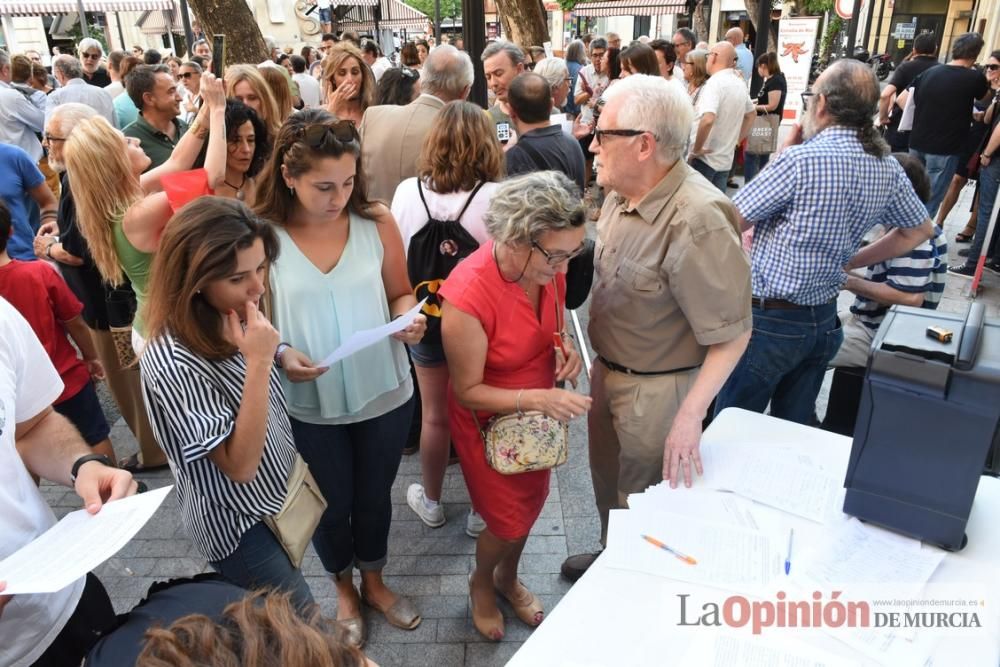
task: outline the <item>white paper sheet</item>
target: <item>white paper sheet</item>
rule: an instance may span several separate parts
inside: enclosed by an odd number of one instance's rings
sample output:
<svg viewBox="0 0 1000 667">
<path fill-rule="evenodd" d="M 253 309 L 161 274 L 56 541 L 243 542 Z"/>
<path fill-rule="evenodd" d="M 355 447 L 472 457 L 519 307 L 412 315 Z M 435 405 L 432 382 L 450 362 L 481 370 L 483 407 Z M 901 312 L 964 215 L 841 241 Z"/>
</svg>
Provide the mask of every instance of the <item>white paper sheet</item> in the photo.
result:
<svg viewBox="0 0 1000 667">
<path fill-rule="evenodd" d="M 755 592 L 783 573 L 781 548 L 769 534 L 711 522 L 690 520 L 674 513 L 633 510 L 611 510 L 607 546 L 603 556 L 608 567 L 636 571 L 688 582 L 749 592 Z M 697 560 L 696 566 L 689 564 L 645 541 L 641 535 L 648 535 Z"/>
<path fill-rule="evenodd" d="M 30 543 L 0 562 L 0 581 L 7 581 L 6 594 L 50 593 L 61 590 L 89 572 L 119 551 L 151 518 L 173 487 L 169 486 L 105 504 L 95 516 L 82 509 L 68 514 L 54 526 Z"/>
<path fill-rule="evenodd" d="M 396 333 L 400 332 L 412 323 L 426 302 L 426 297 L 403 315 L 382 326 L 360 331 L 354 333 L 335 350 L 317 364 L 317 367 L 326 368 L 339 361 Z"/>
</svg>

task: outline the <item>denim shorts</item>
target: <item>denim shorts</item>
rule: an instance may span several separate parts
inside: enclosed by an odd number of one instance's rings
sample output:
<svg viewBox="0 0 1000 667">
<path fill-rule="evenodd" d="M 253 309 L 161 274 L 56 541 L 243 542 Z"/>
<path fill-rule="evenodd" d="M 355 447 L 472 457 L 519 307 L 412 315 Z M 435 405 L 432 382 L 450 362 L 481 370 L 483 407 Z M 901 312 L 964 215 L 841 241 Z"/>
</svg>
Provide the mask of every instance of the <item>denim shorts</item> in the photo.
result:
<svg viewBox="0 0 1000 667">
<path fill-rule="evenodd" d="M 327 7 L 325 8 L 320 8 L 318 11 L 319 15 L 319 19 L 321 23 L 332 23 L 332 7 Z"/>
<path fill-rule="evenodd" d="M 445 364 L 446 360 L 443 344 L 420 343 L 409 346 L 410 355 L 414 365 L 422 367 L 437 367 Z"/>
</svg>

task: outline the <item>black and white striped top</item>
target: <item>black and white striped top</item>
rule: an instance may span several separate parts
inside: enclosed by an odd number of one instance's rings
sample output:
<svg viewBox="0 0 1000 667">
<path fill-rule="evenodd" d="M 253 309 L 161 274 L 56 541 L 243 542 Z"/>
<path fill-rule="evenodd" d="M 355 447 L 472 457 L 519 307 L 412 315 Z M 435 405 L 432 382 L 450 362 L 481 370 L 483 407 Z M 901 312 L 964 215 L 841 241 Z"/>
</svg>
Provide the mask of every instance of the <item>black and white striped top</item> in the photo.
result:
<svg viewBox="0 0 1000 667">
<path fill-rule="evenodd" d="M 246 361 L 241 353 L 220 361 L 205 360 L 170 335 L 148 342 L 140 361 L 143 395 L 154 435 L 167 456 L 176 481 L 176 489 L 185 526 L 199 549 L 209 561 L 220 561 L 235 551 L 243 534 L 263 518 L 280 510 L 287 492 L 287 481 L 296 453 L 282 389 L 275 368 L 271 371 L 266 442 L 256 476 L 250 483 L 240 484 L 231 480 L 207 457 L 213 448 L 223 443 L 233 431 L 241 400 L 246 372 Z"/>
</svg>

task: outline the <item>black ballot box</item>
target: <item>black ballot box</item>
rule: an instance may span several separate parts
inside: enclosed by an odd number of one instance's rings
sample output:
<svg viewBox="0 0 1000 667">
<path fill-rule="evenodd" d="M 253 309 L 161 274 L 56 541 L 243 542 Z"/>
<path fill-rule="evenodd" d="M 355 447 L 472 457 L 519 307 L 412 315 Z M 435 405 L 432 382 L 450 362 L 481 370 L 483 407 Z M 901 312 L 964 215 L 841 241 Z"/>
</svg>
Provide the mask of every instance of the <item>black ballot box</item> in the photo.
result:
<svg viewBox="0 0 1000 667">
<path fill-rule="evenodd" d="M 965 315 L 901 306 L 891 307 L 875 337 L 864 382 L 846 479 L 845 513 L 950 550 L 961 549 L 965 543 L 965 528 L 982 473 L 996 474 L 1000 412 L 1000 320 L 986 319 L 982 304 L 973 304 Z M 943 342 L 927 335 L 928 326 L 952 332 L 951 341 Z"/>
</svg>

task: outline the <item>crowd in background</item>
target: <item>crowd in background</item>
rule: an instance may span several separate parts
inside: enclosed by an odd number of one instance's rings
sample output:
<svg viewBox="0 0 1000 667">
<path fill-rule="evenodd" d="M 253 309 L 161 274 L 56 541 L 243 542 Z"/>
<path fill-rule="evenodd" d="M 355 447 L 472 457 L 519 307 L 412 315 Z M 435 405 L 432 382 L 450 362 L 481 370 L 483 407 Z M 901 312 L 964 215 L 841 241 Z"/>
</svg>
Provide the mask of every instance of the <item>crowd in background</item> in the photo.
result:
<svg viewBox="0 0 1000 667">
<path fill-rule="evenodd" d="M 186 603 L 154 596 L 161 629 L 125 625 L 94 647 L 78 628 L 106 632 L 112 623 L 107 594 L 93 575 L 53 598 L 0 596 L 0 624 L 23 624 L 12 645 L 0 647 L 0 661 L 58 665 L 92 651 L 93 664 L 175 664 L 176 657 L 251 650 L 242 636 L 271 627 L 287 643 L 309 641 L 334 664 L 361 664 L 367 633 L 363 605 L 408 631 L 422 623 L 420 609 L 385 583 L 393 483 L 403 453 L 420 452 L 422 482 L 407 488 L 407 504 L 428 527 L 445 524 L 444 471 L 457 458 L 472 500 L 465 531 L 477 542 L 469 589 L 474 627 L 496 641 L 506 633 L 498 593 L 529 627 L 544 621 L 542 602 L 517 576 L 522 549 L 549 493 L 550 469 L 503 475 L 484 455 L 485 430 L 493 416 L 535 414 L 559 422 L 588 419 L 595 496 L 605 540 L 609 510 L 660 479 L 687 485 L 702 469 L 698 446 L 703 420 L 733 405 L 808 424 L 828 366 L 859 366 L 888 304 L 935 306 L 943 289 L 946 251 L 937 209 L 962 160 L 978 99 L 979 219 L 988 219 L 1000 176 L 990 159 L 1000 144 L 995 108 L 1000 54 L 992 53 L 985 76 L 973 67 L 984 44 L 976 35 L 960 37 L 950 64 L 932 67 L 917 83 L 894 79 L 887 98 L 868 68 L 845 60 L 827 69 L 806 96 L 802 119 L 780 153 L 777 139 L 788 90 L 775 53 L 751 54 L 738 27 L 710 46 L 684 27 L 667 39 L 640 38 L 625 46 L 615 33 L 572 41 L 563 56 L 495 40 L 479 55 L 491 96 L 488 110 L 466 101 L 474 82 L 473 58 L 458 45 L 412 40 L 387 58 L 376 42 L 343 32 L 292 54 L 268 39 L 269 57 L 262 63 L 230 64 L 215 78 L 210 45 L 199 39 L 185 59 L 141 49 L 107 52 L 92 38 L 53 60 L 51 77 L 32 54 L 0 55 L 0 293 L 27 321 L 2 304 L 6 361 L 16 368 L 17 428 L 51 404 L 84 439 L 52 460 L 75 462 L 72 479 L 26 458 L 26 472 L 101 490 L 104 500 L 135 491 L 130 476 L 170 466 L 186 530 L 204 559 L 227 583 L 187 582 Z M 299 563 L 270 520 L 300 494 L 288 484 L 302 468 L 323 505 L 310 539 L 337 593 L 336 624 L 319 619 Z M 872 121 L 905 91 L 920 99 L 907 154 L 893 157 Z M 140 445 L 140 454 L 117 461 L 94 387 L 103 380 Z M 386 325 L 423 301 L 422 309 L 404 329 L 332 365 L 320 361 L 357 331 Z M 584 363 L 565 316 L 590 296 L 590 342 L 597 356 L 588 397 L 574 390 Z M 920 143 L 948 95 L 964 95 L 946 145 Z M 281 590 L 284 597 L 235 603 L 220 626 L 208 620 L 239 597 L 232 588 Z M 50 525 L 38 492 L 24 541 L 3 545 L 4 556 Z M 578 579 L 597 554 L 568 558 L 563 576 Z M 975 257 L 986 238 L 981 225 L 962 231 Z M 835 312 L 841 287 L 858 295 L 849 313 Z M 745 179 L 734 199 L 727 197 L 741 161 Z M 875 226 L 894 230 L 860 250 Z"/>
</svg>

